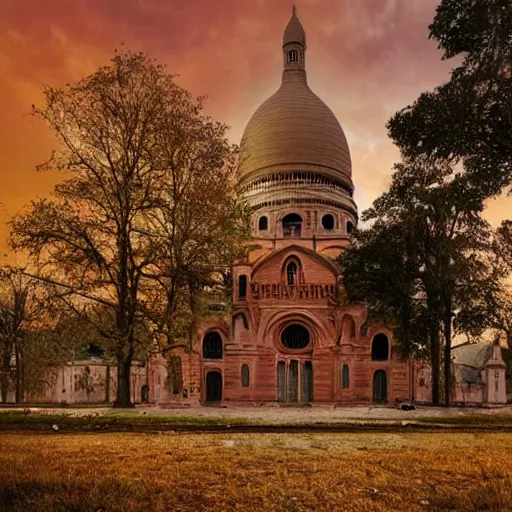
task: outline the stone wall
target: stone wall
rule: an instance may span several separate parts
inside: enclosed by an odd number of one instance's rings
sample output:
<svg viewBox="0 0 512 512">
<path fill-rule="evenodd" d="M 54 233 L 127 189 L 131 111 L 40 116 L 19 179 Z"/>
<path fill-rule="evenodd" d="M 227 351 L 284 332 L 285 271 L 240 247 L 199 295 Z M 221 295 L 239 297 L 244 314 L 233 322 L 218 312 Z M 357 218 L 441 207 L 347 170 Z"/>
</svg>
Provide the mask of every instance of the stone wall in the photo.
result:
<svg viewBox="0 0 512 512">
<path fill-rule="evenodd" d="M 25 396 L 25 402 L 32 403 L 79 404 L 97 404 L 114 402 L 117 389 L 117 369 L 115 365 L 110 365 L 98 360 L 86 360 L 71 363 L 56 369 L 50 374 L 45 387 L 42 393 Z M 133 403 L 140 403 L 142 399 L 142 388 L 146 383 L 146 367 L 140 363 L 133 363 L 131 373 L 131 398 Z"/>
</svg>

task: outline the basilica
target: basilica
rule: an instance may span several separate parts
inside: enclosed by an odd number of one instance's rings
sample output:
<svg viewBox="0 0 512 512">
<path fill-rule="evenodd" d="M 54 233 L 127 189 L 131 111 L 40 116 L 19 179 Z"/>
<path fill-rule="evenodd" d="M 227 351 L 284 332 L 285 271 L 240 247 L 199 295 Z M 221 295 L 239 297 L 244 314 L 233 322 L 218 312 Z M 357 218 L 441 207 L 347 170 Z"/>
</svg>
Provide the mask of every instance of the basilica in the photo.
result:
<svg viewBox="0 0 512 512">
<path fill-rule="evenodd" d="M 343 297 L 340 274 L 334 259 L 350 244 L 350 235 L 357 225 L 358 214 L 354 198 L 350 151 L 342 127 L 330 109 L 308 86 L 306 67 L 306 35 L 294 9 L 282 39 L 283 68 L 280 88 L 256 110 L 246 127 L 242 140 L 241 189 L 251 209 L 252 250 L 246 258 L 235 263 L 232 270 L 234 285 L 231 314 L 202 319 L 191 350 L 177 349 L 153 361 L 148 368 L 149 400 L 155 403 L 294 404 L 316 403 L 345 404 L 391 403 L 418 399 L 429 401 L 430 387 L 428 366 L 411 358 L 403 359 L 393 345 L 392 331 L 385 325 L 367 323 L 365 304 L 347 304 Z M 486 390 L 485 401 L 495 402 L 504 401 L 504 366 L 498 346 L 475 373 L 481 376 L 479 383 L 491 381 L 491 372 L 499 373 L 499 385 L 493 385 L 491 395 Z"/>
<path fill-rule="evenodd" d="M 295 10 L 282 36 L 283 71 L 280 88 L 258 108 L 247 124 L 242 140 L 241 189 L 251 209 L 252 250 L 246 259 L 236 262 L 233 268 L 234 288 L 230 318 L 205 318 L 198 330 L 194 349 L 189 353 L 179 349 L 151 366 L 150 383 L 154 401 L 249 402 L 305 403 L 310 402 L 385 402 L 397 399 L 411 399 L 413 395 L 413 360 L 402 360 L 394 350 L 390 330 L 382 325 L 366 325 L 364 305 L 344 305 L 340 291 L 340 275 L 334 260 L 349 244 L 351 232 L 357 224 L 357 207 L 354 201 L 350 151 L 342 127 L 330 109 L 308 86 L 306 68 L 306 36 Z"/>
</svg>

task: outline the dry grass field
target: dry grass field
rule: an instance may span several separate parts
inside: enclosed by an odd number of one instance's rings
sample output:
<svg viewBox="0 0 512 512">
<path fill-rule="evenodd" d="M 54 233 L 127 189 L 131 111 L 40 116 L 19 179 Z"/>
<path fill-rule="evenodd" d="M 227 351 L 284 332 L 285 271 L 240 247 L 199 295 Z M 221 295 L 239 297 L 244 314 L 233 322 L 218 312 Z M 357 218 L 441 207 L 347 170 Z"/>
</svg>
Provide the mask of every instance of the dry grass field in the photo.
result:
<svg viewBox="0 0 512 512">
<path fill-rule="evenodd" d="M 0 510 L 43 512 L 56 511 L 306 511 L 458 511 L 463 512 L 512 510 L 512 433 L 425 433 L 297 434 L 202 434 L 166 432 L 159 434 L 129 433 L 53 434 L 1 432 L 0 437 Z"/>
</svg>

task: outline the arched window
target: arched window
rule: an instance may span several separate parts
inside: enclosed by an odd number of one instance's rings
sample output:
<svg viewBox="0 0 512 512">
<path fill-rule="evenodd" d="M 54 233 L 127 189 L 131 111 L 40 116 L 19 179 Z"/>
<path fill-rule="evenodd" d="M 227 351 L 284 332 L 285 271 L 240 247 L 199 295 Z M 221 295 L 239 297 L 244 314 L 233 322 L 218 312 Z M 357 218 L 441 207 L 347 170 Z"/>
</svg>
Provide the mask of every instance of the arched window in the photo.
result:
<svg viewBox="0 0 512 512">
<path fill-rule="evenodd" d="M 322 227 L 326 230 L 332 230 L 334 229 L 334 225 L 335 223 L 333 215 L 329 214 L 327 214 L 322 217 Z"/>
<path fill-rule="evenodd" d="M 219 333 L 215 331 L 211 331 L 206 334 L 203 340 L 203 358 L 210 359 L 222 359 L 223 353 L 222 339 Z"/>
<path fill-rule="evenodd" d="M 348 389 L 349 387 L 349 368 L 347 364 L 344 364 L 342 368 L 342 388 L 344 389 Z"/>
<path fill-rule="evenodd" d="M 350 327 L 350 335 L 351 339 L 355 338 L 356 336 L 356 325 L 354 320 L 352 319 Z"/>
<path fill-rule="evenodd" d="M 346 226 L 346 230 L 348 234 L 351 234 L 353 232 L 354 228 L 354 226 L 352 222 L 351 221 L 347 221 Z"/>
<path fill-rule="evenodd" d="M 302 219 L 300 215 L 292 213 L 285 216 L 282 220 L 283 236 L 286 238 L 297 238 L 301 236 Z"/>
<path fill-rule="evenodd" d="M 241 385 L 246 388 L 250 386 L 250 374 L 249 367 L 247 364 L 243 364 L 241 368 Z"/>
<path fill-rule="evenodd" d="M 247 276 L 245 275 L 240 275 L 239 278 L 238 287 L 239 297 L 240 299 L 244 299 L 246 298 L 247 290 Z"/>
<path fill-rule="evenodd" d="M 259 218 L 259 220 L 258 229 L 261 231 L 266 231 L 268 228 L 268 220 L 266 216 L 263 216 Z"/>
<path fill-rule="evenodd" d="M 302 400 L 305 402 L 313 402 L 313 370 L 311 361 L 307 361 L 303 363 L 302 382 Z"/>
<path fill-rule="evenodd" d="M 388 338 L 385 334 L 381 333 L 375 336 L 372 342 L 372 350 L 371 352 L 373 361 L 384 361 L 388 360 L 389 356 L 389 342 Z"/>
<path fill-rule="evenodd" d="M 356 336 L 356 325 L 354 320 L 350 315 L 345 315 L 343 319 L 342 330 L 342 334 L 344 341 L 348 341 L 353 340 Z"/>
<path fill-rule="evenodd" d="M 288 52 L 288 62 L 297 62 L 299 59 L 299 54 L 297 50 L 291 50 L 289 51 Z"/>
<path fill-rule="evenodd" d="M 308 330 L 304 326 L 297 324 L 291 324 L 284 329 L 281 334 L 281 341 L 283 345 L 287 348 L 292 349 L 302 349 L 306 348 L 309 344 L 310 340 L 310 334 Z"/>
<path fill-rule="evenodd" d="M 287 278 L 287 283 L 289 286 L 293 286 L 298 284 L 297 281 L 297 273 L 298 269 L 297 264 L 293 261 L 291 261 L 287 266 L 286 270 Z"/>
</svg>

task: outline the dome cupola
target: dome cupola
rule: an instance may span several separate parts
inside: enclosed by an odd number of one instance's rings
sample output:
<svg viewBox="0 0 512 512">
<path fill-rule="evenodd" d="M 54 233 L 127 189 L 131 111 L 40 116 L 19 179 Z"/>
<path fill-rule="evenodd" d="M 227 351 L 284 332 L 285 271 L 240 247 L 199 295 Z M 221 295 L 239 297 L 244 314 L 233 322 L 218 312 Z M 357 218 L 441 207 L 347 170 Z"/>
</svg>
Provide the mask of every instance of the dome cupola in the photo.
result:
<svg viewBox="0 0 512 512">
<path fill-rule="evenodd" d="M 344 211 L 343 218 L 348 215 L 354 225 L 357 218 L 357 208 L 352 198 L 353 192 L 350 151 L 344 132 L 332 111 L 310 88 L 307 82 L 306 65 L 306 35 L 294 6 L 292 15 L 284 31 L 282 44 L 283 60 L 282 80 L 279 89 L 256 110 L 246 127 L 241 141 L 241 186 L 250 206 L 254 209 L 303 205 L 319 205 Z"/>
</svg>

